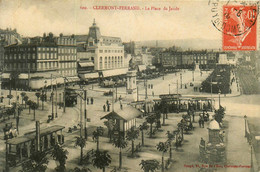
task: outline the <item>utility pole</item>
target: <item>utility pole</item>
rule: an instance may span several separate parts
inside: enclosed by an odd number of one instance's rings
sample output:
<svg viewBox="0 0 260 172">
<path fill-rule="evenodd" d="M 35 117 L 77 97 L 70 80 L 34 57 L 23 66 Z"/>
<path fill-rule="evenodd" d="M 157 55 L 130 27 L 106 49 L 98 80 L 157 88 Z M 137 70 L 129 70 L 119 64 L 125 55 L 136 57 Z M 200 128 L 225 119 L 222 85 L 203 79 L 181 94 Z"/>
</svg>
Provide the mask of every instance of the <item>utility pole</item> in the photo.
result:
<svg viewBox="0 0 260 172">
<path fill-rule="evenodd" d="M 57 103 L 58 99 L 57 101 L 58 97 L 57 90 L 57 78 L 56 81 L 56 85 L 55 89 L 56 87 L 55 94 L 55 117 L 57 118 L 58 117 L 57 108 Z"/>
<path fill-rule="evenodd" d="M 65 104 L 66 98 L 65 100 L 66 94 L 66 79 L 64 76 L 64 86 L 63 99 L 63 111 L 65 114 L 66 108 Z"/>
<path fill-rule="evenodd" d="M 6 143 L 6 160 L 5 164 L 6 162 L 5 167 L 5 171 L 8 172 L 9 172 L 9 162 L 8 158 L 9 152 L 9 145 L 7 143 L 7 139 L 5 143 Z"/>
<path fill-rule="evenodd" d="M 114 85 L 113 85 L 112 98 L 112 113 L 114 110 Z"/>
<path fill-rule="evenodd" d="M 137 101 L 139 101 L 139 88 L 137 84 Z"/>
<path fill-rule="evenodd" d="M 213 103 L 212 90 L 212 75 L 211 77 L 211 111 L 212 109 Z"/>
<path fill-rule="evenodd" d="M 180 79 L 181 83 L 180 87 L 182 90 L 182 73 L 180 73 Z"/>
<path fill-rule="evenodd" d="M 192 79 L 194 83 L 194 69 L 192 72 Z"/>
<path fill-rule="evenodd" d="M 28 69 L 28 88 L 30 91 L 30 66 Z"/>
<path fill-rule="evenodd" d="M 40 137 L 40 122 L 38 121 L 36 121 L 36 151 L 40 151 L 40 140 L 41 142 Z"/>
<path fill-rule="evenodd" d="M 148 97 L 147 92 L 147 80 L 145 77 L 144 81 L 145 89 L 145 105 L 144 109 L 145 115 L 146 117 L 147 111 L 147 101 Z M 164 76 L 163 75 L 163 77 L 164 77 Z"/>
<path fill-rule="evenodd" d="M 59 109 L 61 109 L 61 93 L 59 93 Z"/>
<path fill-rule="evenodd" d="M 87 106 L 86 102 L 87 98 L 87 90 L 84 90 L 84 117 L 85 121 L 84 123 L 85 137 L 86 141 L 88 137 L 87 128 Z"/>
<path fill-rule="evenodd" d="M 80 136 L 82 139 L 82 98 L 80 94 L 79 98 L 80 96 Z"/>
<path fill-rule="evenodd" d="M 53 76 L 51 73 L 51 99 L 52 103 L 51 101 L 52 105 L 52 112 L 51 117 L 52 115 L 52 121 L 54 118 L 54 106 L 53 97 L 54 95 L 53 90 L 53 86 L 52 79 L 53 81 Z"/>
</svg>

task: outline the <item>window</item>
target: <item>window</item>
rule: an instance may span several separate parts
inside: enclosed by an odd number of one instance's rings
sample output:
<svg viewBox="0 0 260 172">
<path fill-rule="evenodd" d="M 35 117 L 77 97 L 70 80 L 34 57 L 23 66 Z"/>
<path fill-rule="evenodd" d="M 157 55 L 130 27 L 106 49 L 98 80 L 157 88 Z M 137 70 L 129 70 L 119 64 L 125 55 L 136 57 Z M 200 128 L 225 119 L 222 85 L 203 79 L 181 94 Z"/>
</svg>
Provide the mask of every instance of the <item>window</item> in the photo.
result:
<svg viewBox="0 0 260 172">
<path fill-rule="evenodd" d="M 103 68 L 107 69 L 108 68 L 107 63 L 107 57 L 105 57 L 105 67 Z"/>
<path fill-rule="evenodd" d="M 99 50 L 99 53 L 103 53 L 103 50 Z"/>
<path fill-rule="evenodd" d="M 102 59 L 103 61 L 102 57 L 100 57 L 99 62 L 99 69 L 102 69 L 103 65 L 102 67 L 103 64 Z"/>
</svg>

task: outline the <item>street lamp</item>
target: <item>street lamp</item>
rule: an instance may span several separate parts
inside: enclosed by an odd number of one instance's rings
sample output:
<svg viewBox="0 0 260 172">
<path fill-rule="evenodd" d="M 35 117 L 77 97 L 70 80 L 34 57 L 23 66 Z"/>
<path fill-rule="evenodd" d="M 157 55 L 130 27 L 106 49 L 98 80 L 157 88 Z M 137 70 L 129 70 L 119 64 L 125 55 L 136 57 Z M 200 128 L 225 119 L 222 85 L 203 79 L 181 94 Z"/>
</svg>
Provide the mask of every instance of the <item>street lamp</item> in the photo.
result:
<svg viewBox="0 0 260 172">
<path fill-rule="evenodd" d="M 192 72 L 192 79 L 194 83 L 194 69 Z"/>
<path fill-rule="evenodd" d="M 221 105 L 220 104 L 220 96 L 221 92 L 220 88 L 218 93 L 219 97 L 219 110 Z"/>
<path fill-rule="evenodd" d="M 180 87 L 182 90 L 182 73 L 180 73 L 181 86 Z"/>
<path fill-rule="evenodd" d="M 245 122 L 245 137 L 247 137 L 247 131 L 246 124 L 247 116 L 245 114 L 244 118 Z"/>
<path fill-rule="evenodd" d="M 169 85 L 169 95 L 170 93 L 170 83 Z"/>
</svg>

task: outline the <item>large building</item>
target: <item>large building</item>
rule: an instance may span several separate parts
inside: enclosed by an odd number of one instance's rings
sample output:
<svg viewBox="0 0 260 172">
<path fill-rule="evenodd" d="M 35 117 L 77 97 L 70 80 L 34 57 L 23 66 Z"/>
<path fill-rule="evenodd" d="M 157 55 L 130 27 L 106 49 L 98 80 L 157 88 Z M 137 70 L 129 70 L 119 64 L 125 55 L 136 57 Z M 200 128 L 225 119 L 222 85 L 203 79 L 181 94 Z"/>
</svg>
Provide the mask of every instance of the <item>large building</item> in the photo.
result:
<svg viewBox="0 0 260 172">
<path fill-rule="evenodd" d="M 76 66 L 77 58 L 76 43 L 75 39 L 68 37 L 63 37 L 61 34 L 60 37 L 53 37 L 53 34 L 50 33 L 47 37 L 44 33 L 44 38 L 34 38 L 22 44 L 16 44 L 10 45 L 5 47 L 5 51 L 4 66 L 5 68 L 3 76 L 4 84 L 6 87 L 10 79 L 17 79 L 16 85 L 12 85 L 14 87 L 30 89 L 39 89 L 45 86 L 60 84 L 64 82 L 64 77 L 66 77 L 69 83 L 69 79 L 76 81 L 77 71 L 77 64 Z M 13 77 L 17 76 L 17 78 Z"/>
<path fill-rule="evenodd" d="M 159 57 L 161 64 L 161 66 L 165 68 L 191 68 L 195 65 L 193 64 L 197 64 L 201 67 L 199 68 L 211 68 L 215 66 L 217 64 L 218 60 L 219 52 L 202 50 L 203 51 L 175 51 L 167 50 L 163 52 L 162 51 L 159 55 Z"/>
<path fill-rule="evenodd" d="M 117 37 L 102 36 L 99 28 L 94 21 L 92 26 L 89 28 L 89 32 L 86 45 L 86 52 L 90 53 L 90 58 L 95 60 L 94 61 L 94 70 L 98 72 L 100 77 L 103 78 L 111 77 L 121 75 L 125 75 L 128 70 L 127 62 L 126 58 L 124 54 L 124 46 L 122 43 L 121 38 Z"/>
</svg>

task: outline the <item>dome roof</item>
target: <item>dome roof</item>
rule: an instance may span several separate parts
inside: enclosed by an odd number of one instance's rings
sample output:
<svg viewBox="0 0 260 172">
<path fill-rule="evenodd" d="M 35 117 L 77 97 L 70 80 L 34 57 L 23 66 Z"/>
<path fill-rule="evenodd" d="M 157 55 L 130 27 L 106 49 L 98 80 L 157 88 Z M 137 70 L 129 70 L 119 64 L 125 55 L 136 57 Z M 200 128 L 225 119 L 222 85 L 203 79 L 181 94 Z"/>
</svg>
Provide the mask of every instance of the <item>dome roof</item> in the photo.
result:
<svg viewBox="0 0 260 172">
<path fill-rule="evenodd" d="M 209 125 L 208 129 L 215 130 L 220 130 L 220 128 L 219 123 L 215 120 L 214 120 L 210 122 Z"/>
</svg>

